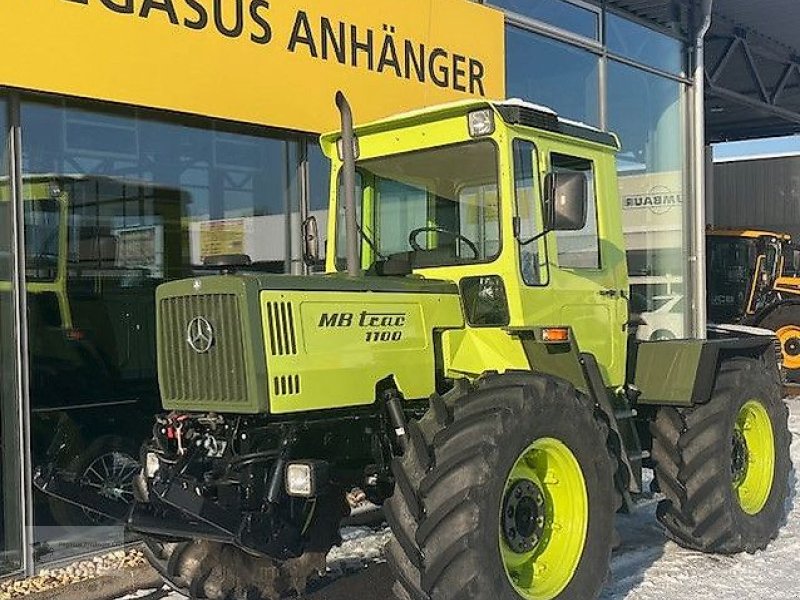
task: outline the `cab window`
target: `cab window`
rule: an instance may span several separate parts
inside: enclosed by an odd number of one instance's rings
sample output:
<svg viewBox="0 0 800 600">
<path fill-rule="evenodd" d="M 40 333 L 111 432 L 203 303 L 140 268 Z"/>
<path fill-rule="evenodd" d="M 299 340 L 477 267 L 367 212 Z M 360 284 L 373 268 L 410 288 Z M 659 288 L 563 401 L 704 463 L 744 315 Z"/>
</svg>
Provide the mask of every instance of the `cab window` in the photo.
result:
<svg viewBox="0 0 800 600">
<path fill-rule="evenodd" d="M 514 140 L 513 145 L 515 198 L 518 223 L 518 238 L 523 241 L 535 238 L 541 232 L 541 206 L 539 192 L 539 181 L 536 154 L 536 148 L 532 142 L 524 140 Z M 521 273 L 524 282 L 528 285 L 533 286 L 546 284 L 548 276 L 546 260 L 540 251 L 540 240 L 519 244 Z"/>
<path fill-rule="evenodd" d="M 581 173 L 587 180 L 588 200 L 586 225 L 581 230 L 555 232 L 558 249 L 558 265 L 565 268 L 576 269 L 591 269 L 596 270 L 601 268 L 601 259 L 595 188 L 595 174 L 593 162 L 589 159 L 555 153 L 551 153 L 551 169 L 555 172 L 574 172 Z"/>
</svg>

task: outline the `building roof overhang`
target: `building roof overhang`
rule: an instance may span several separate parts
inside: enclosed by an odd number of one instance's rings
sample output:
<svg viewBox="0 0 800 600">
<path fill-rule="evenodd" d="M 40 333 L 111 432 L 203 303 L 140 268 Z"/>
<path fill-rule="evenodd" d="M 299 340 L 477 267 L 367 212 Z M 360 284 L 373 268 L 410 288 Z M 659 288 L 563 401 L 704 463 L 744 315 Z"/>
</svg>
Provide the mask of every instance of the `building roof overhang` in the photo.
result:
<svg viewBox="0 0 800 600">
<path fill-rule="evenodd" d="M 800 4 L 795 0 L 773 0 L 758 2 L 750 0 L 714 0 L 712 23 L 705 39 L 706 93 L 705 110 L 707 141 L 715 142 L 788 135 L 800 133 L 800 39 L 797 35 L 797 25 L 800 21 Z M 648 23 L 690 40 L 694 35 L 700 16 L 699 0 L 607 0 L 606 4 L 612 8 L 635 16 Z"/>
</svg>

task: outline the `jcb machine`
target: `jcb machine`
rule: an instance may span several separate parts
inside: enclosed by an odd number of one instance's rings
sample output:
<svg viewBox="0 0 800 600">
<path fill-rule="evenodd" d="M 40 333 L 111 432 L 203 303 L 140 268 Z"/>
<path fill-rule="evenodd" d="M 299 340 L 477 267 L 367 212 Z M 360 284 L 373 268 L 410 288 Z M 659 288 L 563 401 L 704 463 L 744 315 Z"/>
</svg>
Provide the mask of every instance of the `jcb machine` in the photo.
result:
<svg viewBox="0 0 800 600">
<path fill-rule="evenodd" d="M 719 323 L 734 323 L 761 327 L 774 331 L 780 341 L 783 365 L 789 383 L 800 384 L 800 279 L 796 272 L 796 247 L 788 234 L 763 231 L 719 229 L 707 231 L 708 291 L 708 311 L 710 319 Z"/>
<path fill-rule="evenodd" d="M 783 519 L 789 471 L 789 437 L 774 337 L 711 331 L 708 339 L 633 342 L 629 332 L 627 269 L 615 170 L 616 138 L 523 103 L 462 102 L 407 114 L 352 129 L 348 106 L 340 95 L 344 132 L 323 136 L 323 148 L 333 162 L 326 276 L 304 277 L 233 274 L 167 283 L 158 289 L 158 363 L 164 409 L 143 452 L 136 507 L 126 517 L 130 528 L 145 534 L 153 563 L 172 586 L 195 598 L 272 597 L 303 588 L 338 538 L 338 525 L 350 501 L 363 495 L 382 506 L 394 534 L 386 549 L 399 599 L 591 600 L 598 595 L 607 577 L 616 511 L 632 508 L 642 487 L 642 465 L 653 465 L 664 498 L 657 513 L 672 539 L 691 549 L 728 554 L 763 549 L 776 535 Z M 315 228 L 312 220 L 305 226 L 309 258 L 314 257 Z M 41 477 L 38 484 L 67 496 L 58 479 Z M 93 509 L 115 510 L 110 502 Z"/>
</svg>

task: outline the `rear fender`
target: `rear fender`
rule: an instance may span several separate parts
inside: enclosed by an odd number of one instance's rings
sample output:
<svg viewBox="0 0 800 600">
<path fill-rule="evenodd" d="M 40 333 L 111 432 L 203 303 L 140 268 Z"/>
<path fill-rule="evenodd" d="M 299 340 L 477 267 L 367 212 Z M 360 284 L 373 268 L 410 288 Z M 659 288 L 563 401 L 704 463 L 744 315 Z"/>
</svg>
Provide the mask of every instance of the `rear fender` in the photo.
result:
<svg viewBox="0 0 800 600">
<path fill-rule="evenodd" d="M 746 319 L 743 323 L 747 325 L 752 325 L 757 327 L 776 311 L 782 307 L 789 305 L 800 306 L 800 296 L 793 296 L 793 297 L 783 300 L 775 302 L 760 310 Z"/>
<path fill-rule="evenodd" d="M 722 360 L 737 356 L 744 356 L 763 359 L 766 368 L 774 371 L 776 377 L 780 377 L 779 356 L 775 336 L 770 331 L 749 327 L 727 325 L 709 327 L 707 340 L 695 340 L 635 341 L 632 350 L 629 379 L 641 393 L 636 403 L 643 405 L 664 405 L 688 407 L 708 402 L 715 382 L 718 369 Z"/>
</svg>

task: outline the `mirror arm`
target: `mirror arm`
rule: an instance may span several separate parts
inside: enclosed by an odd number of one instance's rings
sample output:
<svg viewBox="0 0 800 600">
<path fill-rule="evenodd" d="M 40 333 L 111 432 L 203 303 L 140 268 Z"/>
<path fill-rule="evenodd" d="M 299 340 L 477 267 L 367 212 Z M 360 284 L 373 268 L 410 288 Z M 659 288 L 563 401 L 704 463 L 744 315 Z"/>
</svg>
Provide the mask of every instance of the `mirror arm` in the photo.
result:
<svg viewBox="0 0 800 600">
<path fill-rule="evenodd" d="M 544 236 L 553 230 L 546 229 L 545 230 L 537 234 L 530 238 L 523 240 L 518 239 L 518 243 L 522 246 L 526 246 L 540 239 Z"/>
</svg>

